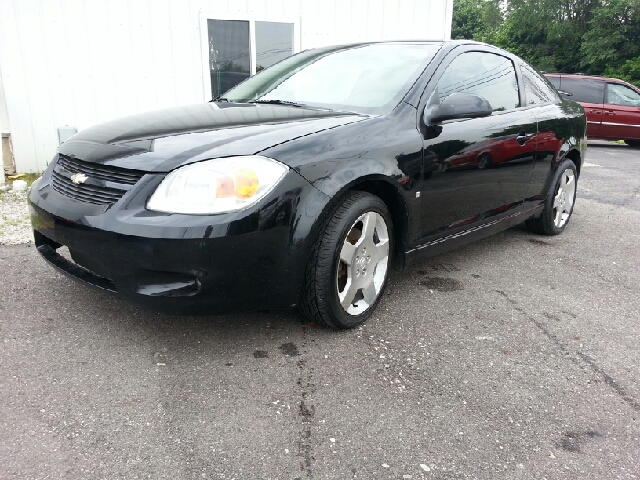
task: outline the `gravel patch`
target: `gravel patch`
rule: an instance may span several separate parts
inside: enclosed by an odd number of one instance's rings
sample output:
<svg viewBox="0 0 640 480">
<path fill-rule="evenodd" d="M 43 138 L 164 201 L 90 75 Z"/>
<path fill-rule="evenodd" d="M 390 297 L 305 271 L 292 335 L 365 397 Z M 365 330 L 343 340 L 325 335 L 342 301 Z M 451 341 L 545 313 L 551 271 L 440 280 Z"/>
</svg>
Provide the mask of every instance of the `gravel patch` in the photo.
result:
<svg viewBox="0 0 640 480">
<path fill-rule="evenodd" d="M 28 208 L 26 199 L 28 193 L 11 190 L 0 194 L 0 244 L 5 245 L 9 245 L 29 243 L 33 243 L 33 235 L 29 218 Z"/>
</svg>

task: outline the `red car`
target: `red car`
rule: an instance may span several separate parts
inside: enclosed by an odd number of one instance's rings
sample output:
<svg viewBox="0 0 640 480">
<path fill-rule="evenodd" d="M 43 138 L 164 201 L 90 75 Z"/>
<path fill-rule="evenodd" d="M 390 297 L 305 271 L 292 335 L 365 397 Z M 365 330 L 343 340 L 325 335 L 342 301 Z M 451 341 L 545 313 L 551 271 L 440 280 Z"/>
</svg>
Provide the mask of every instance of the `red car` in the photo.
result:
<svg viewBox="0 0 640 480">
<path fill-rule="evenodd" d="M 575 74 L 544 74 L 547 78 L 556 88 L 563 97 L 577 102 L 584 107 L 588 122 L 588 137 L 615 140 L 624 140 L 629 146 L 640 147 L 640 89 L 619 79 Z"/>
</svg>

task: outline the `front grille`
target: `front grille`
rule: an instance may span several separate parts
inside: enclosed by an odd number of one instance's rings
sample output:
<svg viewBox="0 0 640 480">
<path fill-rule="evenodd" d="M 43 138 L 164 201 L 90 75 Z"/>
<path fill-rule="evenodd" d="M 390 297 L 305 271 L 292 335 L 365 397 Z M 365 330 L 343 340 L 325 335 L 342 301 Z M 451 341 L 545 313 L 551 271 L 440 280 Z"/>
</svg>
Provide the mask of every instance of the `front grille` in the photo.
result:
<svg viewBox="0 0 640 480">
<path fill-rule="evenodd" d="M 68 178 L 54 171 L 53 173 L 52 182 L 53 189 L 59 193 L 79 201 L 101 205 L 110 205 L 118 201 L 124 194 L 128 190 L 123 190 L 99 186 L 89 185 L 76 185 Z"/>
<path fill-rule="evenodd" d="M 55 191 L 66 196 L 82 202 L 100 205 L 111 205 L 116 202 L 134 185 L 140 180 L 145 173 L 143 172 L 81 161 L 60 155 L 54 167 L 52 178 L 52 186 Z M 88 178 L 84 183 L 76 184 L 71 180 L 71 176 L 78 173 L 85 174 Z"/>
</svg>

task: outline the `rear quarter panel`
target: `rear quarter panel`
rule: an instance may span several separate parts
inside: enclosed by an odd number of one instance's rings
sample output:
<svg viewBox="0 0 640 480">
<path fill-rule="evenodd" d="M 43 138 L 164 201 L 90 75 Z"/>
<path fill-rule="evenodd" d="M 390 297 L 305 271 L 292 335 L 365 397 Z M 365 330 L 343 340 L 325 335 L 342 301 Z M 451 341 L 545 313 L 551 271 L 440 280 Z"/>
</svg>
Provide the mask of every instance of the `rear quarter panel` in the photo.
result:
<svg viewBox="0 0 640 480">
<path fill-rule="evenodd" d="M 569 155 L 576 162 L 576 167 L 580 172 L 586 150 L 587 126 L 585 113 L 582 106 L 575 102 L 564 100 L 560 103 L 542 106 L 535 109 L 535 114 L 538 120 L 537 153 L 528 194 L 527 201 L 538 203 L 543 199 L 550 186 L 553 175 L 559 164 Z"/>
</svg>

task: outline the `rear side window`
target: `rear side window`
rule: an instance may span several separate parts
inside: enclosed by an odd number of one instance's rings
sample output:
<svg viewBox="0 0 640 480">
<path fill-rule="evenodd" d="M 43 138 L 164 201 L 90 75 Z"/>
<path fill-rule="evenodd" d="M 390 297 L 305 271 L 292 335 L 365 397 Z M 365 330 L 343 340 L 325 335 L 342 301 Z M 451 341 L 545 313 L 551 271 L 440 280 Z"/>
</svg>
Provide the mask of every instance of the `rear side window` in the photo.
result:
<svg viewBox="0 0 640 480">
<path fill-rule="evenodd" d="M 541 77 L 533 68 L 528 65 L 523 63 L 521 66 L 525 90 L 526 102 L 529 105 L 552 103 L 558 101 L 558 97 L 544 78 Z"/>
<path fill-rule="evenodd" d="M 520 103 L 515 69 L 512 61 L 505 57 L 491 53 L 479 52 L 468 52 L 459 55 L 448 65 L 438 84 L 438 93 L 441 101 L 452 93 L 468 93 L 478 95 L 485 98 L 491 105 L 494 111 L 510 110 L 519 107 Z"/>
<path fill-rule="evenodd" d="M 600 80 L 582 78 L 566 77 L 561 78 L 560 90 L 568 92 L 572 94 L 569 98 L 574 101 L 588 103 L 599 104 L 603 104 L 604 100 L 604 82 Z"/>
<path fill-rule="evenodd" d="M 640 94 L 626 85 L 613 83 L 608 83 L 607 86 L 606 102 L 605 103 L 613 105 L 630 106 L 640 106 Z"/>
</svg>

